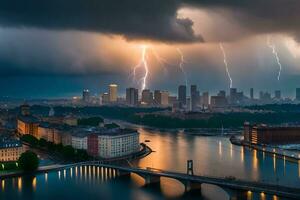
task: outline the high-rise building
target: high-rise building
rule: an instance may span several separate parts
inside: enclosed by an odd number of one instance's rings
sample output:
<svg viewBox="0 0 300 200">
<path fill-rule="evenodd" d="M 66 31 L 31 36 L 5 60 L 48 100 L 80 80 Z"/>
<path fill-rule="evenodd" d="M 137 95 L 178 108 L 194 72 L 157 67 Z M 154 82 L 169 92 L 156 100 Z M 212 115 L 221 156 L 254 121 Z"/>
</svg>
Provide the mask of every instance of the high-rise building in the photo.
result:
<svg viewBox="0 0 300 200">
<path fill-rule="evenodd" d="M 296 88 L 296 100 L 300 101 L 300 88 Z"/>
<path fill-rule="evenodd" d="M 281 91 L 280 90 L 276 90 L 275 93 L 275 99 L 281 99 Z"/>
<path fill-rule="evenodd" d="M 117 92 L 118 86 L 115 84 L 110 84 L 109 87 L 109 101 L 112 102 L 116 102 L 117 100 L 118 94 L 117 96 L 118 90 Z"/>
<path fill-rule="evenodd" d="M 142 92 L 142 96 L 141 100 L 143 104 L 151 105 L 153 102 L 153 93 L 148 89 L 144 89 Z"/>
<path fill-rule="evenodd" d="M 167 91 L 161 91 L 161 103 L 159 103 L 163 106 L 168 106 L 169 104 L 169 92 Z"/>
<path fill-rule="evenodd" d="M 108 93 L 103 93 L 101 97 L 102 100 L 102 104 L 106 104 L 110 102 L 109 95 Z"/>
<path fill-rule="evenodd" d="M 199 97 L 200 95 L 198 90 L 197 92 L 197 86 L 195 85 L 191 85 L 190 91 L 191 93 L 191 100 L 190 109 L 191 111 L 195 111 L 199 102 Z"/>
<path fill-rule="evenodd" d="M 252 88 L 250 88 L 250 97 L 253 101 L 254 97 L 254 89 Z"/>
<path fill-rule="evenodd" d="M 138 105 L 138 89 L 134 88 L 127 88 L 126 91 L 126 103 L 129 105 L 135 106 Z"/>
<path fill-rule="evenodd" d="M 229 101 L 230 104 L 236 104 L 237 102 L 237 89 L 235 88 L 230 88 L 230 92 Z"/>
<path fill-rule="evenodd" d="M 202 97 L 202 104 L 207 107 L 209 104 L 209 93 L 207 92 L 203 92 Z"/>
<path fill-rule="evenodd" d="M 83 90 L 82 97 L 83 102 L 87 102 L 86 103 L 90 102 L 90 91 L 88 89 L 84 89 L 86 90 Z"/>
<path fill-rule="evenodd" d="M 180 85 L 178 88 L 178 99 L 179 103 L 183 104 L 181 105 L 186 105 L 186 92 L 187 94 L 186 90 L 186 86 L 184 85 Z"/>
<path fill-rule="evenodd" d="M 154 93 L 154 104 L 156 105 L 160 105 L 161 103 L 161 91 L 159 90 L 155 90 Z"/>
</svg>

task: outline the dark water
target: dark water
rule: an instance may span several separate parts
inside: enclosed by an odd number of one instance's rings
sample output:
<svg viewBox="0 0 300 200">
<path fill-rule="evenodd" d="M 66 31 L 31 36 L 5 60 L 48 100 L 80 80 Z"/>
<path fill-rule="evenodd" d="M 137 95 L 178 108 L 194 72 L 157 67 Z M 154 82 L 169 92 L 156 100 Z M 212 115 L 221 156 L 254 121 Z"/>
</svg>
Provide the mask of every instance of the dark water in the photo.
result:
<svg viewBox="0 0 300 200">
<path fill-rule="evenodd" d="M 228 138 L 220 137 L 212 137 L 190 136 L 180 132 L 165 132 L 151 131 L 140 129 L 142 142 L 146 139 L 151 140 L 148 144 L 155 152 L 139 161 L 130 164 L 142 167 L 150 167 L 181 172 L 186 172 L 186 160 L 191 158 L 194 162 L 194 174 L 218 176 L 234 176 L 238 178 L 243 179 L 276 183 L 300 188 L 300 171 L 298 163 L 293 163 L 268 155 L 255 151 L 251 151 L 245 148 L 231 145 Z M 136 175 L 132 175 L 130 179 L 122 179 L 115 177 L 114 173 L 109 173 L 98 167 L 75 167 L 71 169 L 28 177 L 16 178 L 4 180 L 1 184 L 2 190 L 0 194 L 0 199 L 107 199 L 143 200 L 158 199 L 211 199 L 216 200 L 229 199 L 228 195 L 219 187 L 210 185 L 203 185 L 202 190 L 202 194 L 183 194 L 184 188 L 179 181 L 162 178 L 161 185 L 146 188 L 142 179 Z M 249 192 L 247 199 L 280 199 L 275 196 L 269 196 L 262 194 L 257 194 Z"/>
</svg>

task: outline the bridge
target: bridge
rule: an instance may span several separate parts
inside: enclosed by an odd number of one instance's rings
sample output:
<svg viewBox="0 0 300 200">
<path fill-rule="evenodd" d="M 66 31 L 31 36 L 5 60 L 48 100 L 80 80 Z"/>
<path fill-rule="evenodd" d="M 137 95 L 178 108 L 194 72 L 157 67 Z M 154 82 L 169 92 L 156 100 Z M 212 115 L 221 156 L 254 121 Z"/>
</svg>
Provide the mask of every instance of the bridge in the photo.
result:
<svg viewBox="0 0 300 200">
<path fill-rule="evenodd" d="M 100 161 L 91 161 L 89 162 L 84 162 L 65 166 L 65 168 L 77 166 L 95 166 L 100 167 L 104 169 L 109 173 L 113 173 L 117 176 L 128 176 L 132 173 L 136 174 L 141 177 L 145 180 L 145 185 L 158 184 L 160 183 L 160 178 L 162 177 L 174 179 L 182 183 L 185 187 L 185 192 L 192 191 L 201 191 L 201 184 L 209 184 L 217 186 L 223 189 L 229 196 L 231 200 L 238 200 L 247 199 L 247 193 L 250 191 L 256 193 L 262 193 L 266 195 L 275 195 L 279 197 L 293 199 L 300 199 L 300 188 L 293 188 L 285 186 L 259 182 L 246 181 L 233 178 L 234 177 L 216 177 L 200 175 L 194 175 L 193 172 L 189 173 L 190 167 L 188 166 L 187 173 L 182 173 L 150 168 L 125 167 L 116 165 L 106 164 Z"/>
</svg>

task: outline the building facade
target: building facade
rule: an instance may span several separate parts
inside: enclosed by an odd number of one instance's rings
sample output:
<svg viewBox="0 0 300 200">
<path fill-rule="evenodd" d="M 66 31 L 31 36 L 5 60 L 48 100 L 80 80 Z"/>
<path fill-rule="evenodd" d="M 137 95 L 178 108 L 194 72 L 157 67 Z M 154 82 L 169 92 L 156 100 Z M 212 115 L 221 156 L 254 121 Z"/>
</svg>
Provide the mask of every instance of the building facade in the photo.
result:
<svg viewBox="0 0 300 200">
<path fill-rule="evenodd" d="M 127 105 L 136 106 L 138 105 L 138 89 L 134 88 L 127 88 L 126 91 L 126 101 Z"/>
<path fill-rule="evenodd" d="M 256 125 L 251 125 L 250 123 L 246 122 L 244 124 L 244 141 L 251 144 L 291 144 L 300 143 L 300 127 L 274 127 L 268 126 L 264 124 Z"/>
<path fill-rule="evenodd" d="M 18 160 L 20 156 L 24 151 L 25 150 L 20 141 L 16 139 L 3 137 L 1 138 L 0 139 L 0 160 L 1 162 L 16 161 Z"/>
<path fill-rule="evenodd" d="M 118 85 L 114 84 L 110 84 L 109 87 L 109 94 L 108 92 L 109 96 L 109 101 L 112 102 L 117 102 L 118 94 L 117 96 L 118 92 Z"/>
</svg>

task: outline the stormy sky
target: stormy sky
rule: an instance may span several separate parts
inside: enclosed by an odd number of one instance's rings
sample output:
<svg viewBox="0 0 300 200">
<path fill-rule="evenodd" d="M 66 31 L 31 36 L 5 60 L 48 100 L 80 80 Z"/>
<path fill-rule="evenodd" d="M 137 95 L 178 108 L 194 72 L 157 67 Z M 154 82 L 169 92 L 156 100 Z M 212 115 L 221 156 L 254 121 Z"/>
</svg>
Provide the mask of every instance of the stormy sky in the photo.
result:
<svg viewBox="0 0 300 200">
<path fill-rule="evenodd" d="M 149 1 L 131 0 L 30 0 L 23 1 L 15 0 L 1 0 L 0 5 L 0 88 L 2 92 L 1 96 L 24 97 L 58 97 L 78 95 L 84 87 L 91 89 L 93 93 L 105 92 L 107 85 L 112 82 L 120 85 L 120 95 L 127 86 L 141 88 L 141 79 L 145 72 L 141 66 L 133 78 L 133 67 L 141 63 L 143 46 L 147 45 L 147 53 L 146 57 L 149 70 L 149 74 L 147 78 L 147 88 L 169 90 L 174 93 L 178 85 L 185 82 L 183 73 L 179 66 L 181 59 L 178 49 L 182 52 L 184 59 L 183 65 L 188 79 L 188 84 L 197 84 L 201 91 L 209 91 L 213 93 L 221 89 L 228 90 L 229 82 L 223 60 L 223 55 L 218 44 L 222 42 L 226 54 L 229 72 L 233 81 L 233 86 L 243 90 L 247 94 L 250 87 L 254 87 L 256 91 L 262 90 L 271 92 L 280 88 L 285 96 L 293 96 L 295 87 L 300 87 L 300 0 L 190 0 L 153 0 Z M 279 66 L 270 45 L 275 48 L 282 67 L 279 81 L 278 79 Z"/>
</svg>

